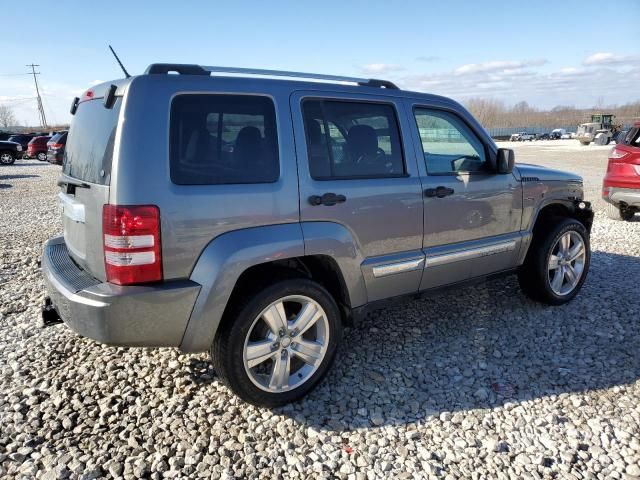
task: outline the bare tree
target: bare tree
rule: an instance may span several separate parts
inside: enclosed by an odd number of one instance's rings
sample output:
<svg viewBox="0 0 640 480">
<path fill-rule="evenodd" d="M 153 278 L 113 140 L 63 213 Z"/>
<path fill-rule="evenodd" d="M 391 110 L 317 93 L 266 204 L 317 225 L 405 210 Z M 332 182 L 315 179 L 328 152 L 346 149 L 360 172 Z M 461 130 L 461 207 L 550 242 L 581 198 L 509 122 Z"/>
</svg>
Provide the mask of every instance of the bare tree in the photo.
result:
<svg viewBox="0 0 640 480">
<path fill-rule="evenodd" d="M 4 127 L 4 128 L 16 125 L 17 121 L 15 116 L 12 110 L 9 106 L 4 105 L 0 105 L 0 127 Z"/>
</svg>

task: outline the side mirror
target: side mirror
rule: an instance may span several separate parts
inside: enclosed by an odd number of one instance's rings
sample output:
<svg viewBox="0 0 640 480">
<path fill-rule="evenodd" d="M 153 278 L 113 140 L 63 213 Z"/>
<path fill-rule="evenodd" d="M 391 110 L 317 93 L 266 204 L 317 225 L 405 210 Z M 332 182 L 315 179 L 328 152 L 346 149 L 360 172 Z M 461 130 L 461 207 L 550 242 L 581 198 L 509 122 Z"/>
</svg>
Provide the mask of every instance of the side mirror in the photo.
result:
<svg viewBox="0 0 640 480">
<path fill-rule="evenodd" d="M 514 167 L 515 159 L 515 155 L 513 149 L 499 148 L 497 152 L 496 165 L 496 169 L 497 173 L 502 174 L 507 174 L 512 173 Z"/>
</svg>

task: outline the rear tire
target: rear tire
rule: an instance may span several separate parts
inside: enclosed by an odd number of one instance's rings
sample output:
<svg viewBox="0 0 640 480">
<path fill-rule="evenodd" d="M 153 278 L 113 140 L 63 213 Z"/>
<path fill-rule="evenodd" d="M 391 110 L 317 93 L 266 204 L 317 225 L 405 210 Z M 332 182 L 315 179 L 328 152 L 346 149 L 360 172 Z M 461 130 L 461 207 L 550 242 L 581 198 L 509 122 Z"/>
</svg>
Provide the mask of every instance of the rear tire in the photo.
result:
<svg viewBox="0 0 640 480">
<path fill-rule="evenodd" d="M 0 153 L 0 164 L 5 165 L 10 165 L 14 163 L 15 161 L 15 157 L 12 151 L 3 151 L 1 152 Z"/>
<path fill-rule="evenodd" d="M 314 388 L 329 370 L 341 338 L 342 328 L 339 310 L 335 300 L 320 284 L 307 279 L 298 278 L 281 281 L 250 295 L 228 311 L 210 349 L 214 369 L 223 382 L 242 399 L 257 406 L 276 407 L 298 400 Z M 303 323 L 305 308 L 313 320 Z M 280 323 L 282 317 L 279 312 L 284 312 L 286 325 Z"/>
<path fill-rule="evenodd" d="M 606 213 L 609 218 L 613 220 L 622 221 L 631 221 L 634 217 L 636 211 L 626 208 L 622 208 L 617 206 L 613 204 L 607 203 L 606 208 Z"/>
<path fill-rule="evenodd" d="M 560 305 L 571 301 L 577 294 L 581 288 L 587 276 L 590 263 L 590 242 L 589 235 L 583 224 L 573 218 L 563 218 L 550 228 L 534 237 L 524 263 L 518 273 L 518 279 L 523 293 L 533 300 L 550 305 Z"/>
<path fill-rule="evenodd" d="M 47 160 L 47 154 L 43 152 L 41 152 L 36 155 L 37 160 L 43 162 Z"/>
</svg>

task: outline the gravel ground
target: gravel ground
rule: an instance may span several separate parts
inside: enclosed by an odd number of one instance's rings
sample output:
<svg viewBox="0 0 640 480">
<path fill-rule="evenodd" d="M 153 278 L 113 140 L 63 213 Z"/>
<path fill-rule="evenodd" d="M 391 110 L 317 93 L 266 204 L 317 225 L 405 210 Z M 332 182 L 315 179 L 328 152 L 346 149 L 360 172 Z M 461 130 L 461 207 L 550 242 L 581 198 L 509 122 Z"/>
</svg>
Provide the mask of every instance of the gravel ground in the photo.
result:
<svg viewBox="0 0 640 480">
<path fill-rule="evenodd" d="M 42 243 L 61 229 L 54 197 L 59 168 L 31 160 L 0 168 L 0 478 L 330 478 L 353 479 L 388 478 L 585 478 L 640 479 L 640 297 L 626 282 L 640 279 L 640 222 L 624 223 L 609 221 L 598 211 L 592 239 L 594 253 L 590 275 L 580 295 L 568 306 L 549 308 L 530 302 L 520 292 L 513 277 L 375 312 L 348 332 L 333 369 L 321 386 L 300 403 L 276 410 L 266 410 L 243 404 L 218 382 L 204 355 L 182 355 L 171 349 L 120 349 L 105 347 L 78 336 L 62 325 L 42 330 L 38 324 L 44 292 L 38 266 Z M 574 169 L 587 177 L 588 192 L 600 181 L 608 149 L 566 150 L 536 142 L 516 147 L 518 160 Z"/>
</svg>

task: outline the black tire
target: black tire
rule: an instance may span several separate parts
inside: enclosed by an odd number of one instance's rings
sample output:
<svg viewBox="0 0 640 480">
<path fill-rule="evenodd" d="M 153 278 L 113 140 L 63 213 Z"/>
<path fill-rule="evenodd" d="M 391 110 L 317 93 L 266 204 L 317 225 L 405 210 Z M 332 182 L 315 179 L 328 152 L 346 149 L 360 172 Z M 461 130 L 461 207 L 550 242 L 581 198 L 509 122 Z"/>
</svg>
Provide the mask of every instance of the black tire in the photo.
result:
<svg viewBox="0 0 640 480">
<path fill-rule="evenodd" d="M 606 213 L 609 218 L 613 220 L 622 221 L 630 221 L 634 218 L 635 212 L 633 209 L 625 208 L 620 208 L 620 207 L 610 203 L 607 203 L 606 208 Z"/>
<path fill-rule="evenodd" d="M 38 152 L 36 156 L 37 160 L 43 162 L 47 161 L 47 156 L 46 152 Z"/>
<path fill-rule="evenodd" d="M 16 158 L 13 152 L 11 151 L 0 151 L 0 164 L 5 165 L 10 165 L 14 163 Z"/>
<path fill-rule="evenodd" d="M 573 218 L 563 218 L 549 228 L 536 232 L 524 262 L 518 273 L 518 280 L 523 293 L 533 300 L 550 305 L 562 305 L 572 300 L 580 290 L 588 274 L 591 253 L 589 235 L 583 224 Z M 549 275 L 548 263 L 554 247 L 561 237 L 570 230 L 580 234 L 585 247 L 585 256 L 583 269 L 577 285 L 568 293 L 564 295 L 558 295 L 552 290 Z"/>
<path fill-rule="evenodd" d="M 327 373 L 334 359 L 342 334 L 342 327 L 339 309 L 333 297 L 319 283 L 303 278 L 296 278 L 281 281 L 248 296 L 245 301 L 238 302 L 225 317 L 211 347 L 211 356 L 214 369 L 218 376 L 239 397 L 252 404 L 264 407 L 277 407 L 298 400 L 313 389 Z M 255 319 L 273 302 L 291 295 L 301 295 L 311 298 L 323 308 L 329 325 L 329 338 L 326 353 L 317 369 L 303 384 L 291 390 L 275 393 L 264 390 L 255 385 L 249 377 L 244 365 L 244 352 L 245 342 Z"/>
</svg>

